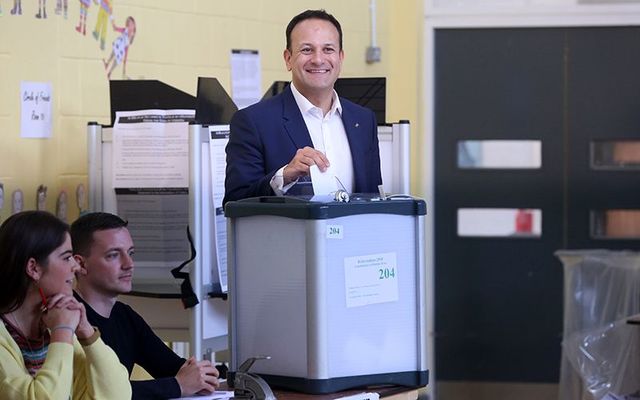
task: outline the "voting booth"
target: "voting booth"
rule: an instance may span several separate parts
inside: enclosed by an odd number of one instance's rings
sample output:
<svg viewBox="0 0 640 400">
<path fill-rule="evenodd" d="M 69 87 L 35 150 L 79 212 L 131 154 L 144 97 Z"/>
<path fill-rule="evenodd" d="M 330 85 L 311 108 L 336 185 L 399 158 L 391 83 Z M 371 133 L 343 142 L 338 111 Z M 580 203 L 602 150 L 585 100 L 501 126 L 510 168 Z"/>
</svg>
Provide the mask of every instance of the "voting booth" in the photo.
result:
<svg viewBox="0 0 640 400">
<path fill-rule="evenodd" d="M 235 370 L 246 359 L 258 356 L 271 357 L 253 364 L 252 371 L 265 379 L 270 385 L 314 394 L 329 393 L 362 386 L 385 384 L 423 386 L 428 383 L 425 297 L 424 232 L 425 201 L 402 195 L 385 199 L 371 195 L 353 195 L 350 202 L 336 202 L 331 196 L 301 197 L 267 197 L 228 202 L 224 211 L 228 219 L 228 282 L 229 286 L 231 370 Z"/>
<path fill-rule="evenodd" d="M 163 340 L 188 344 L 184 356 L 194 355 L 199 359 L 212 357 L 217 352 L 227 349 L 226 257 L 225 241 L 218 238 L 215 198 L 222 198 L 223 193 L 219 186 L 214 185 L 220 144 L 228 135 L 228 121 L 237 109 L 216 78 L 198 78 L 197 98 L 156 80 L 110 81 L 111 107 L 111 127 L 89 122 L 87 130 L 89 194 L 89 211 L 103 211 L 117 214 L 130 223 L 128 227 L 136 247 L 135 268 L 132 292 L 118 298 L 133 307 Z M 167 174 L 184 177 L 182 182 L 157 185 L 141 185 L 136 174 L 149 176 L 149 169 L 154 168 L 153 174 L 160 175 L 167 166 L 173 168 Z M 124 172 L 132 183 L 123 185 L 116 182 Z M 173 165 L 162 165 L 168 157 L 181 158 Z"/>
<path fill-rule="evenodd" d="M 187 353 L 205 359 L 228 348 L 227 333 L 228 303 L 225 299 L 227 290 L 226 230 L 227 224 L 222 208 L 226 160 L 224 150 L 229 134 L 229 120 L 237 109 L 216 78 L 198 78 L 197 97 L 192 96 L 162 82 L 152 80 L 134 81 L 110 81 L 111 105 L 111 126 L 89 121 L 87 128 L 89 209 L 84 211 L 103 211 L 117 214 L 130 221 L 129 227 L 136 246 L 136 266 L 132 293 L 119 298 L 135 309 L 161 338 L 168 341 L 189 343 Z M 151 165 L 165 160 L 168 149 L 176 143 L 164 133 L 145 139 L 152 149 L 122 147 L 126 139 L 140 146 L 144 144 L 142 132 L 153 133 L 146 125 L 175 122 L 179 117 L 188 137 L 187 152 L 180 148 L 174 153 L 189 153 L 183 166 L 188 176 L 187 183 L 148 188 L 135 184 L 119 186 L 113 183 L 121 159 L 129 159 L 130 171 L 141 172 L 134 155 L 147 155 Z M 410 193 L 409 147 L 410 141 L 410 122 L 404 120 L 378 126 L 381 170 L 385 191 L 389 193 Z M 183 285 L 190 282 L 197 304 L 185 309 Z M 125 121 L 128 128 L 128 136 L 118 135 L 115 126 Z M 189 259 L 181 270 L 182 278 L 176 278 L 171 271 Z M 176 257 L 163 260 L 162 255 L 171 251 Z"/>
</svg>

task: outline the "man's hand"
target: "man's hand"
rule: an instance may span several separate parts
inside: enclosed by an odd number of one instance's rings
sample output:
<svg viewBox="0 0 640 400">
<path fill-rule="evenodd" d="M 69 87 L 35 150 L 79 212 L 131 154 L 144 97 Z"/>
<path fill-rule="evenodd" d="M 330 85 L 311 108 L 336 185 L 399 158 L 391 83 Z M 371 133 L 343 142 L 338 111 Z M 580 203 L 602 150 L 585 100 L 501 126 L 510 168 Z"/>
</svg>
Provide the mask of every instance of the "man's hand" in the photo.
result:
<svg viewBox="0 0 640 400">
<path fill-rule="evenodd" d="M 283 182 L 285 186 L 290 183 L 303 176 L 309 175 L 309 168 L 313 165 L 317 165 L 320 171 L 323 172 L 329 167 L 330 163 L 323 153 L 311 147 L 308 146 L 301 149 L 298 149 L 294 157 L 285 167 L 283 171 Z"/>
<path fill-rule="evenodd" d="M 195 394 L 212 394 L 219 385 L 218 378 L 218 370 L 212 365 L 210 361 L 205 360 L 197 362 L 193 356 L 185 362 L 176 375 L 176 379 L 181 389 L 182 396 L 187 396 Z"/>
</svg>

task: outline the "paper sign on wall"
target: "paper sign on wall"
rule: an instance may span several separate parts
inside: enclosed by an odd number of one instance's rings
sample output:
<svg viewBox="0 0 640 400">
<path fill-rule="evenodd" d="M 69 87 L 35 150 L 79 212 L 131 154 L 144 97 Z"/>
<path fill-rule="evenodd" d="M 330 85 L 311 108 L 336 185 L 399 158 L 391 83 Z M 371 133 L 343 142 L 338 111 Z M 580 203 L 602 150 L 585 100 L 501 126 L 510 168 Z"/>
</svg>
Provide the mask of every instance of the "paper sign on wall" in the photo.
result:
<svg viewBox="0 0 640 400">
<path fill-rule="evenodd" d="M 396 257 L 396 253 L 383 253 L 344 258 L 345 276 L 346 302 L 347 307 L 355 307 L 380 303 L 398 301 L 398 271 Z"/>
<path fill-rule="evenodd" d="M 51 137 L 52 129 L 52 87 L 51 83 L 35 82 L 22 81 L 20 90 L 21 102 L 21 137 L 26 138 L 47 138 Z"/>
<path fill-rule="evenodd" d="M 261 87 L 261 76 L 260 57 L 257 50 L 247 50 L 233 49 L 230 57 L 231 69 L 231 87 L 232 99 L 239 109 L 241 109 L 258 102 L 262 98 Z"/>
</svg>

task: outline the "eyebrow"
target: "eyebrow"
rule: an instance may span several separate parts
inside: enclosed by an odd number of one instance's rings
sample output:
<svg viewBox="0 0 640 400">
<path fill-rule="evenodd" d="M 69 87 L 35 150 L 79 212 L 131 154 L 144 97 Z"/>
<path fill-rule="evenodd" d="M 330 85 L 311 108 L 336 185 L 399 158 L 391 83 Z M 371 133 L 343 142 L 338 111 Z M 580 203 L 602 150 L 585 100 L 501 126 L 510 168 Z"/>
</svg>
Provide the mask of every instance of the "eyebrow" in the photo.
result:
<svg viewBox="0 0 640 400">
<path fill-rule="evenodd" d="M 74 252 L 70 249 L 68 250 L 66 250 L 59 254 L 59 257 L 64 257 L 68 255 L 72 255 L 73 253 Z"/>
<path fill-rule="evenodd" d="M 318 45 L 315 44 L 310 42 L 304 42 L 300 43 L 299 47 L 310 46 L 315 47 L 332 46 L 336 46 L 339 44 L 332 42 L 328 42 L 322 43 Z"/>
<path fill-rule="evenodd" d="M 114 251 L 121 251 L 125 250 L 126 251 L 130 251 L 135 249 L 135 246 L 132 246 L 127 249 L 126 250 L 120 247 L 113 247 L 109 248 L 104 252 L 105 254 Z"/>
</svg>

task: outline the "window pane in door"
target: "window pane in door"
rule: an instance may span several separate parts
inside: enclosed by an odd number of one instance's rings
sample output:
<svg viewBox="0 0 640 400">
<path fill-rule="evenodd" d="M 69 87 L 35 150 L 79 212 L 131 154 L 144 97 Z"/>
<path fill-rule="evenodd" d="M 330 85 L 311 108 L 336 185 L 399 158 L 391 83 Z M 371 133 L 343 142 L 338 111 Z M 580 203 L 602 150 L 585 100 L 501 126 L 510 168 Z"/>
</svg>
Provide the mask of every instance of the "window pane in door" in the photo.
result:
<svg viewBox="0 0 640 400">
<path fill-rule="evenodd" d="M 469 169 L 537 169 L 541 168 L 541 141 L 535 140 L 466 140 L 457 142 L 457 164 L 458 168 Z"/>
<path fill-rule="evenodd" d="M 604 210 L 591 210 L 591 237 L 595 239 L 640 239 L 640 210 L 636 209 L 608 209 Z"/>
<path fill-rule="evenodd" d="M 619 141 L 597 141 L 591 142 L 591 169 L 597 169 L 622 170 L 636 170 L 640 169 L 640 140 L 621 140 Z"/>
<path fill-rule="evenodd" d="M 461 208 L 457 210 L 457 234 L 461 237 L 500 237 L 523 238 L 537 238 L 541 236 L 541 231 L 542 213 L 540 209 L 481 208 Z"/>
</svg>

